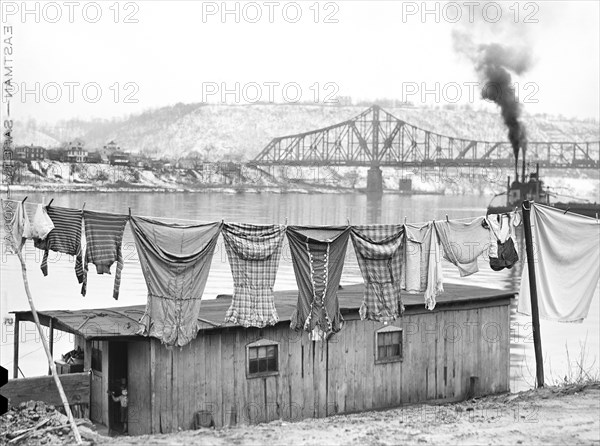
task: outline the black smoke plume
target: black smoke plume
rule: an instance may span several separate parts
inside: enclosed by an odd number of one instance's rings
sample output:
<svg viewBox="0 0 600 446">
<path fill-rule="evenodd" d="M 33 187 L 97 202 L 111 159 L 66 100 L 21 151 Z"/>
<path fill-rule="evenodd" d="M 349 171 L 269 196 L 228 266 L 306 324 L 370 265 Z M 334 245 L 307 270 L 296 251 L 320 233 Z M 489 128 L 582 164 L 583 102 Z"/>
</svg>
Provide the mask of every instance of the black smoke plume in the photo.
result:
<svg viewBox="0 0 600 446">
<path fill-rule="evenodd" d="M 482 95 L 483 99 L 491 100 L 499 106 L 504 123 L 508 129 L 508 137 L 512 147 L 515 160 L 515 170 L 517 170 L 520 149 L 523 156 L 525 156 L 527 141 L 526 127 L 521 119 L 522 107 L 516 95 L 509 70 L 521 75 L 527 69 L 530 63 L 529 53 L 521 52 L 494 43 L 486 45 L 480 45 L 476 68 L 483 80 Z"/>
<path fill-rule="evenodd" d="M 481 94 L 483 99 L 490 100 L 497 104 L 500 108 L 503 120 L 508 129 L 508 137 L 512 147 L 515 159 L 515 166 L 516 174 L 520 149 L 524 158 L 526 152 L 527 140 L 526 128 L 521 119 L 522 107 L 518 100 L 512 81 L 511 72 L 519 75 L 525 72 L 531 64 L 531 56 L 527 49 L 509 47 L 496 43 L 477 45 L 473 44 L 470 36 L 464 33 L 455 32 L 453 36 L 456 50 L 468 56 L 473 62 L 483 84 Z"/>
</svg>

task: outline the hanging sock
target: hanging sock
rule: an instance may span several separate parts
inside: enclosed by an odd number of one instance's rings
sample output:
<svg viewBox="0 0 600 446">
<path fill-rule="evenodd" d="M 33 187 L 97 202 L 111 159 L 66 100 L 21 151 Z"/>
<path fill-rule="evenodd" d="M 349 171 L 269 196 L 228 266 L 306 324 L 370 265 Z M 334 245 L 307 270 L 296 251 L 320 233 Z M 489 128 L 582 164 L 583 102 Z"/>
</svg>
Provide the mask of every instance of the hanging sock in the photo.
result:
<svg viewBox="0 0 600 446">
<path fill-rule="evenodd" d="M 343 320 L 340 311 L 337 293 L 342 272 L 350 228 L 329 226 L 318 227 L 312 226 L 288 226 L 286 232 L 290 246 L 294 270 L 299 291 L 297 307 L 291 318 L 291 328 L 297 330 L 303 330 L 309 333 L 312 340 L 322 340 L 342 329 Z"/>
<path fill-rule="evenodd" d="M 489 250 L 490 244 L 490 230 L 485 228 L 483 224 L 485 217 L 478 217 L 467 223 L 459 221 L 447 221 L 435 222 L 435 226 L 437 230 L 438 236 L 443 248 L 444 258 L 457 266 L 461 277 L 464 277 L 475 273 L 479 271 L 477 261 L 478 257 Z"/>
<path fill-rule="evenodd" d="M 403 253 L 401 288 L 412 294 L 419 293 L 424 293 L 424 299 L 426 308 L 432 311 L 435 307 L 437 295 L 443 292 L 443 276 L 441 250 L 436 230 L 433 221 L 422 225 L 404 224 L 405 233 Z"/>
<path fill-rule="evenodd" d="M 16 254 L 21 251 L 26 239 L 31 238 L 31 226 L 22 201 L 10 200 L 1 199 L 3 218 L 5 249 L 7 253 Z"/>
<path fill-rule="evenodd" d="M 569 212 L 569 213 L 550 207 L 531 203 L 531 230 L 535 255 L 534 262 L 537 289 L 539 313 L 541 318 L 563 322 L 582 322 L 587 315 L 593 298 L 598 292 L 600 273 L 600 225 L 596 219 Z M 531 303 L 528 268 L 524 266 L 522 276 L 518 304 L 518 312 L 531 315 Z"/>
<path fill-rule="evenodd" d="M 285 225 L 257 225 L 228 223 L 223 225 L 223 237 L 234 281 L 234 290 L 232 302 L 225 316 L 225 321 L 248 327 L 263 327 L 276 324 L 279 320 L 274 303 L 273 289 L 281 255 L 281 250 L 285 232 Z"/>
<path fill-rule="evenodd" d="M 351 236 L 359 267 L 361 271 L 365 285 L 364 299 L 359 311 L 361 319 L 373 320 L 385 323 L 393 322 L 403 313 L 404 309 L 401 299 L 401 283 L 404 229 L 402 225 L 367 225 L 365 226 L 352 226 L 351 231 Z"/>
<path fill-rule="evenodd" d="M 34 246 L 44 252 L 41 268 L 45 277 L 48 273 L 48 255 L 50 250 L 70 255 L 75 256 L 75 272 L 79 283 L 83 283 L 83 268 L 81 242 L 82 224 L 82 211 L 66 208 L 51 206 L 53 207 L 46 207 L 46 211 L 54 226 L 54 229 L 50 231 L 45 239 L 34 238 Z"/>
<path fill-rule="evenodd" d="M 222 222 L 196 225 L 169 224 L 143 217 L 131 216 L 130 223 L 144 276 L 148 289 L 148 299 L 145 313 L 140 321 L 141 327 L 139 334 L 156 337 L 167 346 L 184 346 L 196 337 L 200 327 L 199 321 L 200 305 L 217 241 L 222 226 Z"/>
<path fill-rule="evenodd" d="M 124 262 L 121 249 L 122 241 L 125 227 L 129 217 L 125 215 L 108 214 L 99 212 L 88 211 L 84 211 L 84 222 L 86 241 L 86 249 L 82 290 L 81 292 L 84 297 L 87 291 L 87 276 L 89 263 L 95 264 L 96 268 L 98 274 L 111 274 L 110 268 L 113 263 L 117 262 L 113 292 L 113 299 L 118 300 L 122 269 Z"/>
</svg>

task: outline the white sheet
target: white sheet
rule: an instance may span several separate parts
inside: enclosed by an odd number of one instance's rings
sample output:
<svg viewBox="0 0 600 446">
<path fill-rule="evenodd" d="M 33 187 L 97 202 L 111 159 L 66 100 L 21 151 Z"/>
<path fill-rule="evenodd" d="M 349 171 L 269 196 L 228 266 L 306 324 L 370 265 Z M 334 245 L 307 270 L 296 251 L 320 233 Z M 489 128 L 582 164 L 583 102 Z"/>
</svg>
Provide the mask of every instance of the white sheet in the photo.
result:
<svg viewBox="0 0 600 446">
<path fill-rule="evenodd" d="M 600 278 L 600 225 L 596 219 L 555 209 L 547 206 L 532 203 L 531 220 L 538 302 L 540 318 L 564 322 L 580 322 L 587 316 L 592 299 L 597 296 Z M 529 285 L 528 266 L 524 263 L 518 306 L 519 313 L 531 314 L 531 303 Z"/>
</svg>

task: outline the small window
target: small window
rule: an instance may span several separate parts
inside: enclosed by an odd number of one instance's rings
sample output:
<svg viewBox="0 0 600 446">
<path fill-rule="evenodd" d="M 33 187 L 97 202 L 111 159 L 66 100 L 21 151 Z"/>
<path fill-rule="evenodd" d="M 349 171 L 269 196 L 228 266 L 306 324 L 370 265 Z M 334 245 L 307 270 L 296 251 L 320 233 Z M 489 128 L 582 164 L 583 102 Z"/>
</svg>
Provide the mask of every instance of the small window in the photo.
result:
<svg viewBox="0 0 600 446">
<path fill-rule="evenodd" d="M 102 372 L 102 353 L 100 341 L 92 341 L 92 347 L 91 354 L 92 352 L 91 365 L 92 369 L 99 372 Z"/>
<path fill-rule="evenodd" d="M 247 378 L 254 377 L 274 375 L 279 373 L 279 364 L 278 360 L 279 356 L 278 351 L 278 343 L 266 340 L 261 340 L 247 345 Z"/>
<path fill-rule="evenodd" d="M 376 332 L 376 363 L 380 363 L 400 361 L 402 360 L 402 329 L 394 326 L 388 326 Z"/>
</svg>

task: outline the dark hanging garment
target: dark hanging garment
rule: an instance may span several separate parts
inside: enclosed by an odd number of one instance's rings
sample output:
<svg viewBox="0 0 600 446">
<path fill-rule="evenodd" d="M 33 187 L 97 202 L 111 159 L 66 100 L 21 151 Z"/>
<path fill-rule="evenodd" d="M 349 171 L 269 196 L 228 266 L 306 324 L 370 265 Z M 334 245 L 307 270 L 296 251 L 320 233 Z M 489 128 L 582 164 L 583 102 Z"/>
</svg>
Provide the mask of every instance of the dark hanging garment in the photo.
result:
<svg viewBox="0 0 600 446">
<path fill-rule="evenodd" d="M 130 222 L 144 276 L 148 289 L 148 299 L 145 313 L 140 322 L 142 326 L 139 334 L 156 337 L 168 346 L 184 346 L 196 337 L 199 329 L 199 321 L 200 305 L 222 223 L 195 225 L 169 224 L 147 218 L 131 216 Z"/>
<path fill-rule="evenodd" d="M 223 237 L 234 281 L 234 291 L 231 305 L 226 314 L 225 321 L 241 325 L 245 327 L 262 327 L 275 324 L 279 321 L 274 302 L 273 289 L 281 255 L 281 250 L 286 226 L 278 225 L 263 225 L 235 224 L 231 223 L 223 225 Z"/>
<path fill-rule="evenodd" d="M 75 271 L 79 283 L 83 283 L 83 268 L 81 242 L 82 224 L 83 211 L 79 210 L 57 207 L 51 207 L 46 207 L 46 211 L 54 226 L 45 239 L 34 238 L 34 246 L 44 251 L 41 269 L 45 277 L 48 273 L 48 255 L 50 250 L 70 255 L 75 256 Z"/>
<path fill-rule="evenodd" d="M 327 226 L 322 227 L 306 226 L 289 226 L 286 231 L 290 246 L 294 270 L 299 291 L 297 307 L 291 319 L 291 328 L 298 330 L 303 330 L 310 333 L 313 340 L 322 340 L 341 329 L 343 321 L 340 311 L 337 293 L 343 268 L 350 228 Z"/>
<path fill-rule="evenodd" d="M 485 220 L 490 232 L 490 238 L 489 261 L 491 269 L 495 271 L 499 271 L 505 268 L 511 269 L 519 259 L 513 236 L 513 218 L 512 214 L 503 215 L 501 214 L 489 214 Z"/>
<path fill-rule="evenodd" d="M 358 262 L 365 284 L 364 300 L 359 311 L 361 319 L 367 319 L 387 323 L 393 321 L 403 313 L 404 308 L 401 301 L 401 280 L 404 230 L 402 225 L 370 225 L 366 226 L 353 226 L 351 232 L 352 240 Z"/>
<path fill-rule="evenodd" d="M 499 271 L 505 268 L 511 269 L 514 265 L 519 259 L 512 237 L 508 237 L 505 243 L 501 243 L 499 240 L 497 243 L 497 257 L 490 257 L 490 267 L 495 271 Z"/>
<path fill-rule="evenodd" d="M 86 248 L 84 268 L 84 278 L 82 288 L 82 295 L 85 296 L 87 289 L 87 276 L 89 263 L 95 264 L 96 268 L 98 274 L 111 274 L 110 268 L 114 262 L 117 262 L 113 292 L 113 298 L 118 300 L 121 277 L 121 274 L 124 262 L 121 247 L 125 227 L 129 217 L 125 215 L 110 214 L 90 211 L 84 211 L 84 222 L 86 241 Z"/>
</svg>

